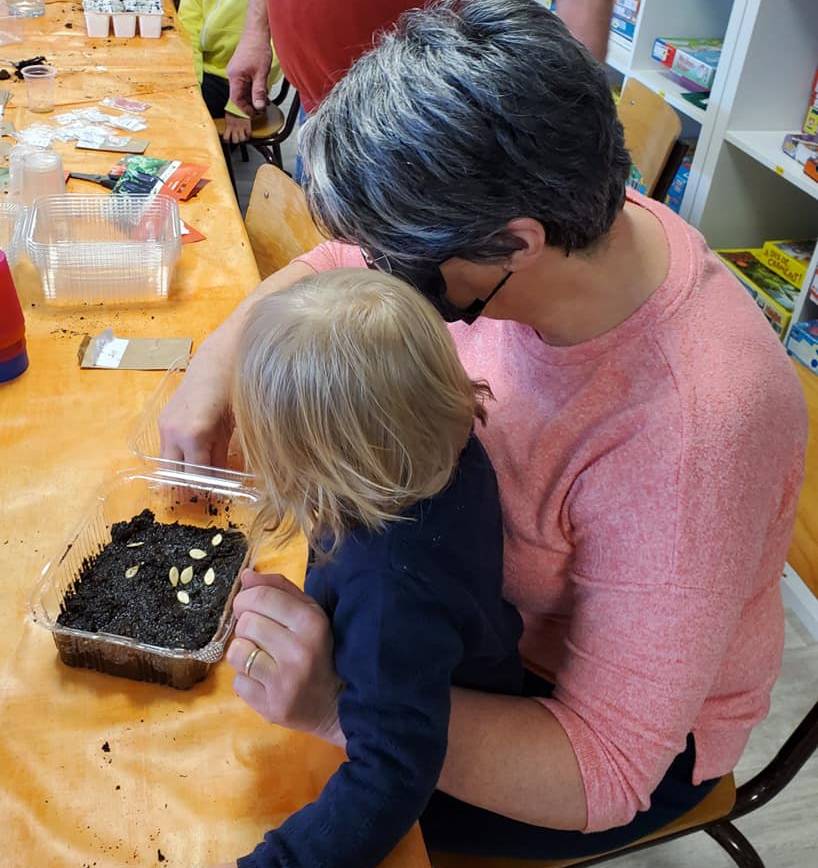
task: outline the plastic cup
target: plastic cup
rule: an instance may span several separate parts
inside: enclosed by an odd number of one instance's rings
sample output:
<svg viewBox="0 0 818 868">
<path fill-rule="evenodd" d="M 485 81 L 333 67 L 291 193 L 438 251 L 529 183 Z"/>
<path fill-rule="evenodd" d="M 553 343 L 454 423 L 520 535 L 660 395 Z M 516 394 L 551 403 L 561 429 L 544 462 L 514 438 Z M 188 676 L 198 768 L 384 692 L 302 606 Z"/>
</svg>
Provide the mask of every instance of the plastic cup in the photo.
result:
<svg viewBox="0 0 818 868">
<path fill-rule="evenodd" d="M 54 107 L 55 83 L 57 72 L 55 67 L 48 65 L 34 65 L 23 68 L 22 72 L 26 85 L 29 111 L 43 113 L 52 111 Z"/>
<path fill-rule="evenodd" d="M 36 153 L 42 149 L 32 145 L 24 144 L 18 144 L 13 147 L 9 153 L 8 161 L 9 163 L 9 171 L 8 194 L 10 200 L 16 203 L 20 203 L 22 199 L 23 182 L 24 170 L 23 165 L 25 157 L 30 154 Z"/>
<path fill-rule="evenodd" d="M 65 193 L 65 182 L 62 161 L 58 153 L 51 151 L 38 151 L 24 156 L 22 164 L 23 173 L 20 200 L 22 205 L 29 206 L 42 196 L 57 195 Z"/>
</svg>

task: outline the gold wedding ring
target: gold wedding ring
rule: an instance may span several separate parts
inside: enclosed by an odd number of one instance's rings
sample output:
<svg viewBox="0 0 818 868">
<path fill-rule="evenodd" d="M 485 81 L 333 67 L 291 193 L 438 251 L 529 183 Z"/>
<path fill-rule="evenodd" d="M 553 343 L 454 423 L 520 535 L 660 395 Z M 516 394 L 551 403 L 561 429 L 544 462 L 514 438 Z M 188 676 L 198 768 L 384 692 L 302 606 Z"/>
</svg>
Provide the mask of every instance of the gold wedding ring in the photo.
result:
<svg viewBox="0 0 818 868">
<path fill-rule="evenodd" d="M 244 673 L 246 677 L 251 677 L 250 674 L 252 666 L 255 660 L 261 649 L 256 646 L 249 654 L 245 663 L 244 669 Z"/>
</svg>

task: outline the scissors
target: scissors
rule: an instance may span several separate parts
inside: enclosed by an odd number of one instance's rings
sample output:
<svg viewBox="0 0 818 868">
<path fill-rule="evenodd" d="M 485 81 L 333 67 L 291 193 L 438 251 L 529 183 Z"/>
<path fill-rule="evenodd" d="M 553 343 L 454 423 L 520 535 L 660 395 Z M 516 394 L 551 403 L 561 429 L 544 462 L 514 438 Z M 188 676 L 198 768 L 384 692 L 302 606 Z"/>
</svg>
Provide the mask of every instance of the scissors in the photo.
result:
<svg viewBox="0 0 818 868">
<path fill-rule="evenodd" d="M 93 174 L 77 172 L 70 172 L 68 178 L 87 181 L 99 184 L 109 190 L 113 190 L 119 178 L 101 174 Z"/>
</svg>

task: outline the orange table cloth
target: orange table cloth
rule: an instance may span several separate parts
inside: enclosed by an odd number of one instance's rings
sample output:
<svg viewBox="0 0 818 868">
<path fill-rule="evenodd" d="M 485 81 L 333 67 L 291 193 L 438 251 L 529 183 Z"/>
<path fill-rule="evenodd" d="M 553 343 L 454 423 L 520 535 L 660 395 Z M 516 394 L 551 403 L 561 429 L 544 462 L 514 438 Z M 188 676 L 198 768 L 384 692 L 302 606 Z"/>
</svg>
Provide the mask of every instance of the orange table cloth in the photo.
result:
<svg viewBox="0 0 818 868">
<path fill-rule="evenodd" d="M 208 240 L 184 247 L 168 301 L 139 309 L 46 307 L 38 298 L 39 279 L 26 262 L 14 271 L 26 315 L 30 368 L 18 381 L 0 386 L 0 864 L 6 868 L 49 868 L 53 866 L 205 866 L 250 852 L 266 830 L 315 797 L 343 757 L 341 752 L 310 737 L 268 725 L 232 693 L 232 670 L 221 662 L 202 683 L 186 693 L 67 667 L 59 662 L 52 637 L 29 619 L 28 600 L 42 567 L 86 511 L 97 490 L 115 472 L 137 462 L 126 446 L 134 421 L 162 375 L 152 372 L 80 370 L 76 356 L 82 337 L 109 327 L 126 337 L 189 336 L 200 342 L 258 282 L 258 274 L 211 122 L 198 93 L 189 48 L 170 15 L 161 40 L 88 40 L 79 3 L 49 2 L 46 17 L 26 22 L 26 41 L 0 48 L 1 57 L 19 59 L 42 53 L 59 69 L 56 111 L 97 104 L 104 95 L 136 96 L 152 105 L 146 113 L 149 154 L 208 164 L 211 182 L 195 200 L 181 205 L 182 217 L 206 235 Z M 77 150 L 59 145 L 67 171 L 106 172 L 119 155 Z M 415 828 L 385 863 L 392 868 L 429 868 L 420 832 Z M 20 128 L 52 119 L 26 111 L 23 83 L 1 82 L 14 95 L 5 115 Z M 298 582 L 304 575 L 304 547 L 297 545 L 279 553 L 275 567 Z M 71 181 L 71 192 L 101 193 L 101 187 Z"/>
</svg>

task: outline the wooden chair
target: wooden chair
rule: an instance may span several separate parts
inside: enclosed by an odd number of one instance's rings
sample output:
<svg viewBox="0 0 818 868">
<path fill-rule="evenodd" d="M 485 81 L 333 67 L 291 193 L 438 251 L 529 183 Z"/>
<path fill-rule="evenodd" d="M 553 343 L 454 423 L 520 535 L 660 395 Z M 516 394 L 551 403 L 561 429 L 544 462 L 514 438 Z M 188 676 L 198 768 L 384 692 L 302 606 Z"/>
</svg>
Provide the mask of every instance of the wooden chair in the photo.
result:
<svg viewBox="0 0 818 868">
<path fill-rule="evenodd" d="M 266 277 L 289 263 L 292 259 L 319 244 L 324 238 L 313 223 L 302 190 L 286 173 L 272 165 L 264 165 L 259 168 L 255 178 L 245 219 L 246 228 L 262 279 Z"/>
<path fill-rule="evenodd" d="M 618 104 L 618 114 L 624 128 L 626 145 L 630 152 L 633 165 L 638 169 L 639 189 L 648 195 L 652 194 L 673 148 L 681 133 L 682 127 L 679 116 L 662 98 L 635 79 L 627 80 Z"/>
<path fill-rule="evenodd" d="M 243 162 L 248 162 L 248 147 L 254 148 L 270 164 L 282 169 L 281 145 L 292 133 L 297 121 L 300 108 L 299 94 L 295 92 L 286 116 L 280 107 L 289 93 L 290 85 L 285 77 L 278 93 L 263 115 L 252 119 L 251 137 L 248 141 L 238 146 Z M 232 155 L 236 146 L 222 141 L 222 149 L 234 192 L 236 187 L 232 163 Z M 225 129 L 224 118 L 214 120 L 220 139 Z"/>
</svg>

